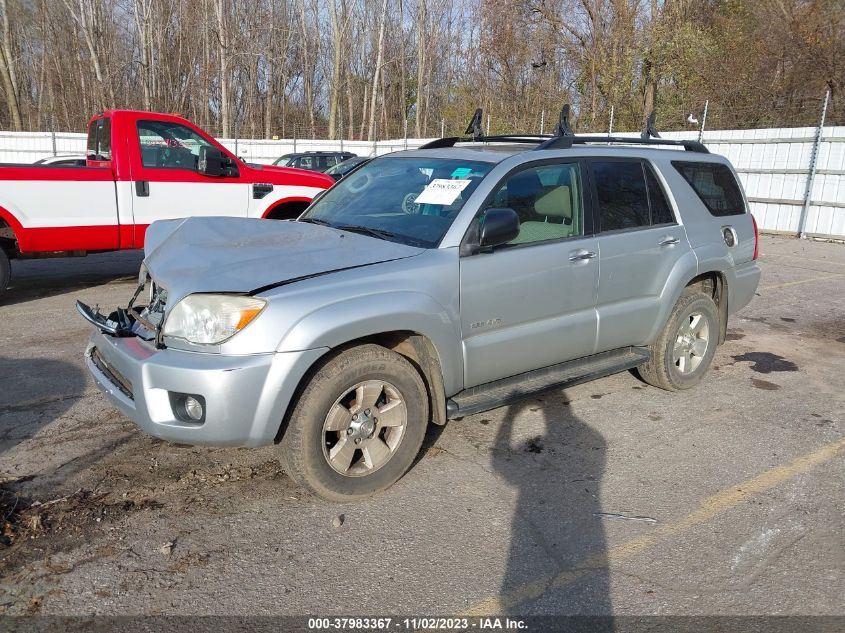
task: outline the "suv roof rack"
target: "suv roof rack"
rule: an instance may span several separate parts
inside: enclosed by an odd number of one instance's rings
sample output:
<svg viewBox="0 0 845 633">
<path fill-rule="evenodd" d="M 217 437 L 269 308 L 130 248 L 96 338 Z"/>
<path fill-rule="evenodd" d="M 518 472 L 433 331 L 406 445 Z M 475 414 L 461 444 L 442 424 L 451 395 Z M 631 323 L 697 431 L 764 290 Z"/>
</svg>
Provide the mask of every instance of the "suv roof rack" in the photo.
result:
<svg viewBox="0 0 845 633">
<path fill-rule="evenodd" d="M 575 145 L 584 145 L 593 143 L 682 147 L 687 151 L 702 153 L 710 152 L 700 141 L 663 139 L 655 129 L 656 112 L 652 111 L 647 120 L 646 128 L 639 137 L 628 137 L 593 135 L 575 135 L 569 123 L 570 106 L 566 103 L 561 110 L 559 123 L 554 135 L 532 134 L 512 134 L 483 136 L 481 127 L 482 109 L 477 108 L 465 133 L 473 136 L 438 138 L 423 145 L 418 149 L 433 149 L 451 147 L 460 142 L 494 142 L 528 144 L 537 144 L 534 150 L 557 149 L 568 149 Z"/>
<path fill-rule="evenodd" d="M 659 138 L 647 138 L 589 135 L 582 136 L 562 137 L 551 137 L 534 149 L 540 150 L 545 149 L 567 149 L 575 145 L 584 145 L 594 143 L 657 146 L 671 146 L 682 147 L 687 151 L 702 153 L 709 153 L 708 149 L 700 142 L 693 140 L 675 140 Z"/>
</svg>

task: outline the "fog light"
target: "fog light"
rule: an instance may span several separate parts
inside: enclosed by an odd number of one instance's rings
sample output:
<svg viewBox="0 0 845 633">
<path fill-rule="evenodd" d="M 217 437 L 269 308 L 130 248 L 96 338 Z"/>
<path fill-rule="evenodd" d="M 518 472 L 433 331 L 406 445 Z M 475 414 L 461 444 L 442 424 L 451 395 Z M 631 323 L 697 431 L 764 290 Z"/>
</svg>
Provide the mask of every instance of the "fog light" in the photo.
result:
<svg viewBox="0 0 845 633">
<path fill-rule="evenodd" d="M 205 408 L 206 404 L 204 396 L 199 395 L 174 392 L 170 392 L 169 394 L 172 411 L 178 421 L 190 423 L 197 423 L 201 424 L 205 422 Z"/>
<path fill-rule="evenodd" d="M 196 398 L 189 396 L 185 399 L 184 406 L 184 410 L 188 417 L 196 421 L 202 420 L 204 412 L 203 406 Z"/>
</svg>

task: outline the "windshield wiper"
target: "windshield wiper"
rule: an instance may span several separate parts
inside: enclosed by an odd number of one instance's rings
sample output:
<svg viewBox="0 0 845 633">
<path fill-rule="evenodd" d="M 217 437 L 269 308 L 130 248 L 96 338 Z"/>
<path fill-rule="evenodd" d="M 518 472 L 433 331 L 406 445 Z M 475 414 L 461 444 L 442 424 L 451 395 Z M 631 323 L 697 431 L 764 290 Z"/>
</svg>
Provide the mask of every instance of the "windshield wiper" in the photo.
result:
<svg viewBox="0 0 845 633">
<path fill-rule="evenodd" d="M 326 226 L 333 226 L 332 224 L 324 220 L 313 218 L 307 217 L 309 218 L 303 218 L 297 221 L 302 222 L 316 224 Z"/>
<path fill-rule="evenodd" d="M 345 231 L 354 232 L 369 235 L 381 239 L 389 240 L 399 238 L 397 234 L 389 231 L 358 225 L 338 225 L 333 228 Z"/>
</svg>

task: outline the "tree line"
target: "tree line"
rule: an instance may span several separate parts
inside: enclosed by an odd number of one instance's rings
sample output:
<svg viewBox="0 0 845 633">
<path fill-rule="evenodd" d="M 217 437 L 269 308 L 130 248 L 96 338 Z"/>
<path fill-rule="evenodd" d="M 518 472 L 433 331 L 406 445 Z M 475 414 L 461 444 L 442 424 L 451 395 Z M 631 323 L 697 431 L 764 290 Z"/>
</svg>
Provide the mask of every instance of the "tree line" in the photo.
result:
<svg viewBox="0 0 845 633">
<path fill-rule="evenodd" d="M 221 137 L 292 137 L 368 139 L 461 133 L 476 106 L 490 115 L 490 132 L 551 130 L 562 103 L 572 103 L 575 130 L 606 130 L 612 121 L 615 130 L 640 130 L 649 111 L 656 110 L 660 127 L 677 129 L 694 125 L 709 100 L 708 127 L 741 128 L 816 124 L 825 92 L 831 93 L 828 123 L 845 124 L 845 4 L 840 0 L 0 0 L 0 130 L 82 130 L 92 113 L 115 107 L 180 113 Z"/>
</svg>

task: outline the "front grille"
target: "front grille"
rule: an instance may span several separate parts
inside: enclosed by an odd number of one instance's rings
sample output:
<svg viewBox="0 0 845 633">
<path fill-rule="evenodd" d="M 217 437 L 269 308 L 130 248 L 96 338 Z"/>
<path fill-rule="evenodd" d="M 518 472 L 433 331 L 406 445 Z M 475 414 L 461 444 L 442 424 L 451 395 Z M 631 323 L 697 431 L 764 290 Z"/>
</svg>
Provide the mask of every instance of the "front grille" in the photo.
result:
<svg viewBox="0 0 845 633">
<path fill-rule="evenodd" d="M 129 381 L 100 355 L 99 350 L 95 347 L 91 350 L 90 357 L 92 362 L 109 380 L 116 387 L 131 400 L 134 400 L 131 381 Z"/>
</svg>

